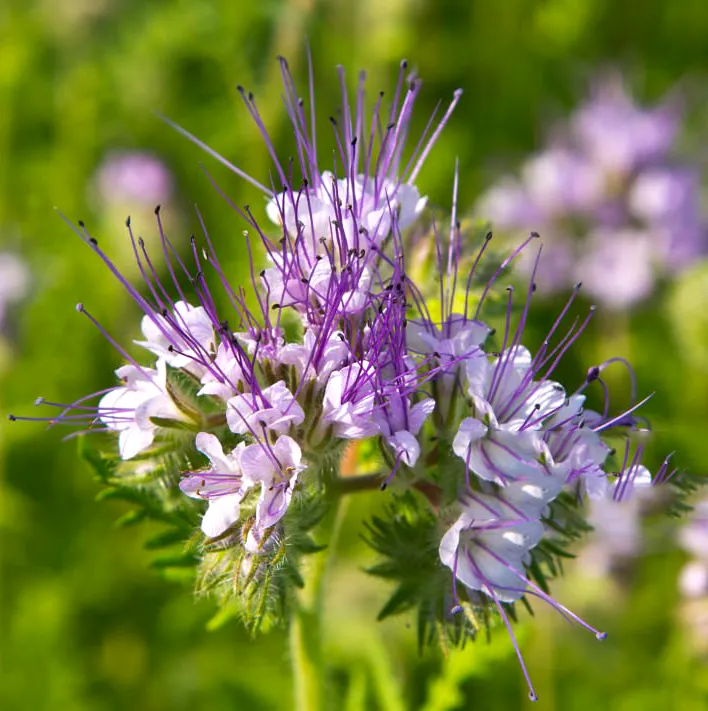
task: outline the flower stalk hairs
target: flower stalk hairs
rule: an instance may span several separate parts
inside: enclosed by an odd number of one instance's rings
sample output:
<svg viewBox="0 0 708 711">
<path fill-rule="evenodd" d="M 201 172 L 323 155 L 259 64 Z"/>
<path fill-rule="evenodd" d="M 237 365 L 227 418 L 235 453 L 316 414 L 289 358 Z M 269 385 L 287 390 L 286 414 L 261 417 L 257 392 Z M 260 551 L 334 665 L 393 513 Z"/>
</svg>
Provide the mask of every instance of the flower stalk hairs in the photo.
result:
<svg viewBox="0 0 708 711">
<path fill-rule="evenodd" d="M 501 622 L 509 631 L 533 699 L 537 698 L 512 629 L 517 604 L 541 600 L 601 638 L 605 636 L 550 596 L 547 580 L 558 574 L 569 545 L 589 529 L 582 502 L 627 499 L 639 486 L 660 484 L 669 478 L 668 459 L 653 476 L 642 464 L 644 422 L 638 414 L 647 397 L 617 408 L 602 374 L 608 367 L 630 367 L 619 358 L 590 368 L 582 382 L 567 386 L 555 379 L 559 364 L 582 335 L 594 312 L 574 316 L 578 284 L 535 352 L 524 346 L 541 250 L 535 233 L 499 263 L 490 253 L 491 234 L 477 240 L 464 233 L 457 219 L 457 170 L 449 228 L 432 222 L 437 292 L 410 277 L 408 236 L 413 223 L 425 224 L 426 202 L 415 183 L 462 93 L 430 118 L 421 136 L 411 142 L 411 116 L 422 85 L 403 63 L 390 102 L 378 94 L 369 112 L 364 75 L 351 99 L 341 70 L 342 104 L 328 152 L 322 150 L 313 107 L 300 99 L 286 62 L 281 60 L 284 102 L 295 140 L 295 159 L 280 162 L 252 95 L 241 89 L 245 107 L 260 129 L 274 163 L 269 187 L 175 127 L 265 194 L 268 223 L 224 196 L 241 222 L 252 278 L 246 288 L 232 283 L 217 255 L 201 215 L 202 236 L 192 238 L 189 257 L 175 250 L 155 209 L 162 266 L 127 219 L 127 232 L 143 283 L 130 284 L 83 223 L 71 227 L 121 284 L 143 313 L 137 351 L 118 344 L 83 304 L 77 310 L 104 334 L 125 361 L 110 388 L 67 404 L 37 400 L 55 411 L 42 419 L 79 428 L 83 452 L 108 486 L 106 493 L 135 503 L 134 521 L 152 516 L 170 527 L 151 544 L 182 546 L 163 565 L 197 564 L 197 590 L 215 594 L 225 616 L 239 615 L 251 630 L 284 620 L 293 626 L 295 674 L 304 654 L 321 665 L 310 638 L 316 635 L 322 566 L 309 563 L 331 544 L 337 502 L 346 494 L 370 489 L 387 498 L 386 512 L 370 519 L 365 535 L 379 558 L 369 572 L 389 579 L 396 588 L 379 617 L 410 610 L 417 614 L 421 644 L 443 636 L 459 642 Z M 378 443 L 374 472 L 343 477 L 341 459 L 364 442 Z M 534 255 L 531 281 L 520 291 L 499 286 L 520 253 Z M 300 707 L 317 710 L 323 681 L 299 680 Z M 587 407 L 588 392 L 594 388 L 598 411 Z"/>
</svg>

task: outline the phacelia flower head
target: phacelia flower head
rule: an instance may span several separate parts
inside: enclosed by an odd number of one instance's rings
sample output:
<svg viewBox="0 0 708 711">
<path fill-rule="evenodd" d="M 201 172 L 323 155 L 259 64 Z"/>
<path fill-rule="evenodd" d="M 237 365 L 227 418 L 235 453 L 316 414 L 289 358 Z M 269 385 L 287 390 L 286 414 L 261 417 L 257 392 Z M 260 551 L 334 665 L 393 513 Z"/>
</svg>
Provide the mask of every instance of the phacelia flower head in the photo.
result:
<svg viewBox="0 0 708 711">
<path fill-rule="evenodd" d="M 117 481 L 126 470 L 165 504 L 163 519 L 184 506 L 180 526 L 199 515 L 202 537 L 197 549 L 203 589 L 221 589 L 249 623 L 257 626 L 272 609 L 286 610 L 301 582 L 299 558 L 322 548 L 309 534 L 340 495 L 366 488 L 386 488 L 392 508 L 368 526 L 374 547 L 388 559 L 378 570 L 401 585 L 385 610 L 418 608 L 421 631 L 431 627 L 476 635 L 475 611 L 498 614 L 512 636 L 513 604 L 536 597 L 603 637 L 549 595 L 546 578 L 556 573 L 556 559 L 587 527 L 581 504 L 589 496 L 624 499 L 650 477 L 641 463 L 643 448 L 630 446 L 642 400 L 617 409 L 602 374 L 617 358 L 592 368 L 575 389 L 558 381 L 557 366 L 583 333 L 595 309 L 567 323 L 580 287 L 576 287 L 537 350 L 528 349 L 526 334 L 541 256 L 535 232 L 482 277 L 479 263 L 490 254 L 491 233 L 481 238 L 469 261 L 456 211 L 458 176 L 455 172 L 449 233 L 433 221 L 439 292 L 433 293 L 409 274 L 407 229 L 420 215 L 426 202 L 416 186 L 417 176 L 461 95 L 457 92 L 441 119 L 431 118 L 420 141 L 408 146 L 412 110 L 422 86 L 403 64 L 388 109 L 380 95 L 367 118 L 362 75 L 354 98 L 348 97 L 341 71 L 342 111 L 333 126 L 334 159 L 320 164 L 313 108 L 300 101 L 285 60 L 281 60 L 285 105 L 294 133 L 297 159 L 285 165 L 278 159 L 252 94 L 240 91 L 274 161 L 270 188 L 180 130 L 266 195 L 269 223 L 227 199 L 242 227 L 251 276 L 247 287 L 231 284 L 200 214 L 201 234 L 192 238 L 189 258 L 179 253 L 167 234 L 158 207 L 155 214 L 166 279 L 128 219 L 127 230 L 142 285 L 132 285 L 81 222 L 72 228 L 127 291 L 142 313 L 139 357 L 124 349 L 82 305 L 78 310 L 96 326 L 127 362 L 116 371 L 121 383 L 70 404 L 39 401 L 58 412 L 44 420 L 117 435 L 117 450 L 110 462 Z M 510 287 L 499 302 L 496 289 L 508 267 L 529 251 L 533 265 L 529 285 L 520 296 Z M 374 442 L 376 472 L 352 477 L 340 475 L 342 457 Z M 623 462 L 613 458 L 608 434 L 628 441 Z M 589 385 L 600 388 L 598 412 L 586 408 Z M 490 324 L 484 313 L 491 300 L 502 306 L 500 318 Z M 577 205 L 579 189 L 575 185 L 565 198 Z M 665 464 L 652 481 L 664 480 Z"/>
</svg>

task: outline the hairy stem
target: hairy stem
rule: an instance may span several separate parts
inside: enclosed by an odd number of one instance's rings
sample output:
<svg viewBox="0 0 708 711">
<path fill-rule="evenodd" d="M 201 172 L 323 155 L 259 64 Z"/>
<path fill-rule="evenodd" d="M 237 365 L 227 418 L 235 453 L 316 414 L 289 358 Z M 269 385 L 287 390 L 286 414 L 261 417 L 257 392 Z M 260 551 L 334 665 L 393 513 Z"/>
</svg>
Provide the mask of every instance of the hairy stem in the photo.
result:
<svg viewBox="0 0 708 711">
<path fill-rule="evenodd" d="M 340 497 L 332 497 L 330 509 L 313 532 L 313 537 L 318 545 L 327 545 L 326 549 L 308 556 L 303 561 L 301 573 L 305 584 L 295 595 L 294 608 L 290 623 L 290 649 L 294 686 L 295 711 L 322 711 L 326 708 L 325 697 L 326 668 L 324 662 L 322 639 L 322 616 L 324 596 L 324 585 L 328 562 L 335 543 L 344 513 L 344 506 Z"/>
</svg>

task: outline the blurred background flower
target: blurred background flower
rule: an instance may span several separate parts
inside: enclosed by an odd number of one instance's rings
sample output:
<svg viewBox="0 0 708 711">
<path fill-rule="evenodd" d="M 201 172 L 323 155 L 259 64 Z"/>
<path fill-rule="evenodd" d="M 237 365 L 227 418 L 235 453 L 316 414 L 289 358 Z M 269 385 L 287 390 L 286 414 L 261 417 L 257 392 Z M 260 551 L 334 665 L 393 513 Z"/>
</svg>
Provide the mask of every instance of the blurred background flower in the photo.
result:
<svg viewBox="0 0 708 711">
<path fill-rule="evenodd" d="M 21 255 L 31 267 L 31 290 L 9 317 L 14 326 L 11 368 L 0 369 L 1 414 L 25 408 L 35 394 L 65 400 L 101 388 L 119 362 L 101 336 L 81 321 L 73 306 L 82 300 L 121 343 L 137 337 L 137 311 L 52 210 L 86 222 L 123 269 L 133 264 L 123 226 L 127 213 L 148 243 L 156 238 L 151 185 L 171 186 L 162 211 L 174 243 L 184 250 L 199 225 L 192 207 L 196 202 L 233 283 L 249 272 L 240 226 L 201 168 L 200 161 L 234 202 L 248 205 L 265 220 L 265 207 L 257 193 L 155 118 L 154 110 L 171 118 L 266 183 L 271 164 L 235 88 L 240 83 L 252 88 L 282 156 L 294 147 L 280 96 L 278 54 L 286 55 L 301 82 L 305 69 L 304 38 L 308 36 L 316 62 L 318 106 L 336 111 L 341 91 L 330 69 L 343 63 L 353 83 L 356 68 L 367 68 L 371 86 L 388 87 L 404 55 L 424 78 L 416 136 L 439 98 L 462 86 L 463 99 L 420 178 L 420 189 L 434 205 L 448 205 L 455 157 L 460 165 L 460 206 L 466 209 L 491 188 L 490 165 L 527 165 L 519 174 L 499 184 L 501 206 L 480 215 L 504 229 L 536 229 L 546 240 L 542 282 L 560 292 L 526 324 L 529 343 L 549 330 L 569 283 L 579 280 L 617 311 L 640 301 L 653 307 L 623 312 L 622 323 L 600 316 L 587 331 L 584 350 L 563 360 L 563 381 L 581 383 L 588 368 L 615 350 L 632 359 L 646 392 L 659 392 L 646 407 L 655 428 L 646 463 L 656 469 L 660 453 L 677 450 L 676 464 L 699 476 L 706 475 L 708 412 L 708 270 L 697 258 L 704 248 L 704 186 L 700 181 L 708 119 L 704 98 L 708 7 L 700 2 L 612 3 L 605 0 L 397 1 L 388 3 L 287 0 L 237 4 L 219 0 L 61 2 L 6 0 L 0 9 L 0 224 L 17 226 L 15 233 L 0 232 L 0 252 Z M 94 502 L 99 486 L 57 429 L 10 426 L 3 416 L 0 429 L 0 709 L 54 711 L 286 709 L 291 707 L 289 670 L 282 630 L 251 640 L 235 622 L 220 626 L 212 605 L 158 569 L 149 569 L 142 529 L 113 530 L 113 522 L 129 510 L 119 502 Z M 627 711 L 703 711 L 708 693 L 708 675 L 676 613 L 684 607 L 677 582 L 686 557 L 666 534 L 664 547 L 646 545 L 620 590 L 603 575 L 593 583 L 575 574 L 571 560 L 559 598 L 610 633 L 602 648 L 541 609 L 532 625 L 521 624 L 517 632 L 545 710 L 582 711 L 605 707 Z M 528 703 L 513 651 L 504 634 L 451 653 L 447 665 L 434 653 L 418 654 L 415 630 L 405 616 L 378 624 L 368 613 L 386 599 L 387 587 L 357 571 L 373 561 L 357 535 L 343 536 L 326 611 L 332 698 L 346 709 L 520 709 Z M 99 192 L 104 167 L 134 154 L 148 163 L 139 195 Z M 351 529 L 383 504 L 382 495 L 363 494 L 348 507 Z M 621 67 L 626 84 L 603 78 L 582 110 L 585 81 L 607 66 Z M 571 116 L 557 134 L 536 128 L 555 124 L 549 117 Z M 678 84 L 686 88 L 683 108 L 672 93 Z"/>
<path fill-rule="evenodd" d="M 653 106 L 641 107 L 631 98 L 620 75 L 612 72 L 596 82 L 590 99 L 571 114 L 566 124 L 556 127 L 547 146 L 522 163 L 518 178 L 506 177 L 483 194 L 477 205 L 477 214 L 502 231 L 536 230 L 543 236 L 549 256 L 538 279 L 547 292 L 566 289 L 581 280 L 590 296 L 606 308 L 623 309 L 643 301 L 653 293 L 657 281 L 685 268 L 708 251 L 708 228 L 703 217 L 700 200 L 700 165 L 676 159 L 677 136 L 683 122 L 676 97 L 665 98 Z"/>
</svg>

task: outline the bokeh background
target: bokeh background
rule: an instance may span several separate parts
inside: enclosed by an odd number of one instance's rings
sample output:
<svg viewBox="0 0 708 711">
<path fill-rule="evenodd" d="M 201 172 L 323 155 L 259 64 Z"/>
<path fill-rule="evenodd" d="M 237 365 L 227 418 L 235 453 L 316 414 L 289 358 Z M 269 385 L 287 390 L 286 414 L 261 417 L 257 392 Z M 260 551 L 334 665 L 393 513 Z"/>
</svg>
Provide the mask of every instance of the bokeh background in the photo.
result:
<svg viewBox="0 0 708 711">
<path fill-rule="evenodd" d="M 639 101 L 650 104 L 679 86 L 686 109 L 679 150 L 700 171 L 707 158 L 708 5 L 699 0 L 627 2 L 604 0 L 438 0 L 361 0 L 356 3 L 304 0 L 267 0 L 237 3 L 213 0 L 5 0 L 0 6 L 0 252 L 23 261 L 0 275 L 6 288 L 14 278 L 14 295 L 3 310 L 0 349 L 0 709 L 43 711 L 289 709 L 292 695 L 285 634 L 277 629 L 252 641 L 236 622 L 208 627 L 216 611 L 210 600 L 194 600 L 188 584 L 150 568 L 151 554 L 141 546 L 150 527 L 117 528 L 114 523 L 128 507 L 94 500 L 100 489 L 64 432 L 4 420 L 6 412 L 28 413 L 37 395 L 65 402 L 108 385 L 120 358 L 73 307 L 81 300 L 121 342 L 137 336 L 137 309 L 54 210 L 84 221 L 126 272 L 135 275 L 123 224 L 127 213 L 147 240 L 156 238 L 152 209 L 159 200 L 175 243 L 184 251 L 197 224 L 193 205 L 198 205 L 234 282 L 247 277 L 240 223 L 208 182 L 201 161 L 235 200 L 261 210 L 260 195 L 161 122 L 154 112 L 163 112 L 262 181 L 268 180 L 269 158 L 237 94 L 237 83 L 253 89 L 277 145 L 289 151 L 287 122 L 280 101 L 278 54 L 287 55 L 297 76 L 303 77 L 306 36 L 314 56 L 318 104 L 323 120 L 339 106 L 336 64 L 345 65 L 352 82 L 359 67 L 368 69 L 372 89 L 392 87 L 400 58 L 407 57 L 425 81 L 415 124 L 421 131 L 436 102 L 462 86 L 465 96 L 418 182 L 434 204 L 449 205 L 454 161 L 460 160 L 460 203 L 469 207 L 494 180 L 542 145 L 551 126 L 581 102 L 593 77 L 610 66 L 622 71 Z M 677 580 L 689 556 L 679 548 L 673 526 L 659 522 L 647 529 L 635 557 L 597 575 L 588 552 L 581 554 L 555 592 L 565 603 L 610 633 L 603 645 L 546 609 L 519 626 L 519 635 L 545 711 L 706 709 L 708 705 L 705 601 L 681 597 Z M 505 633 L 451 653 L 445 665 L 437 651 L 418 653 L 410 620 L 373 621 L 386 590 L 361 571 L 372 560 L 359 538 L 357 522 L 379 506 L 381 497 L 362 495 L 351 502 L 327 601 L 327 652 L 332 668 L 332 709 L 520 709 L 529 705 L 520 671 Z M 633 360 L 644 394 L 657 393 L 646 409 L 656 432 L 649 446 L 649 463 L 676 449 L 677 465 L 702 477 L 708 452 L 708 270 L 698 259 L 686 272 L 660 283 L 649 299 L 631 310 L 597 319 L 567 366 L 566 376 L 579 379 L 590 365 L 614 351 Z M 532 328 L 540 335 L 561 302 L 540 299 Z M 124 177 L 109 174 L 129 153 L 139 154 Z"/>
</svg>

